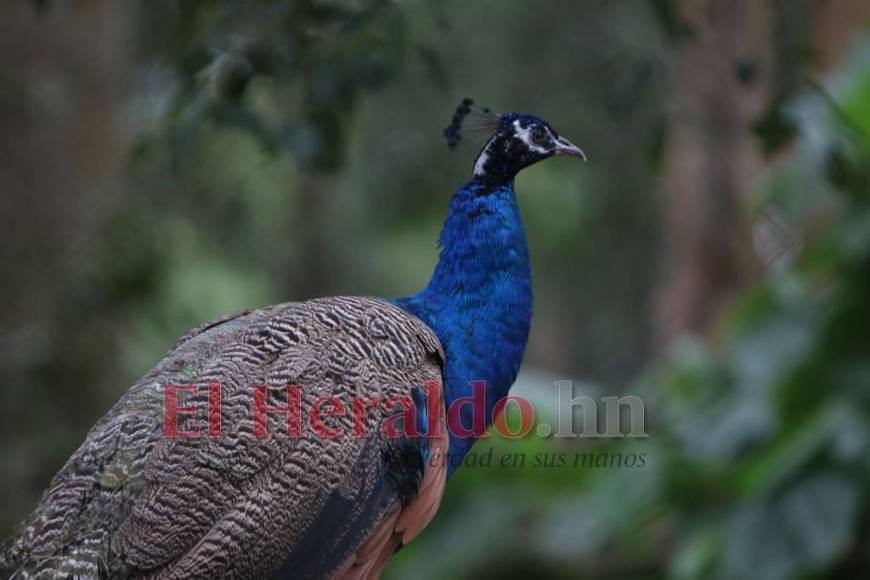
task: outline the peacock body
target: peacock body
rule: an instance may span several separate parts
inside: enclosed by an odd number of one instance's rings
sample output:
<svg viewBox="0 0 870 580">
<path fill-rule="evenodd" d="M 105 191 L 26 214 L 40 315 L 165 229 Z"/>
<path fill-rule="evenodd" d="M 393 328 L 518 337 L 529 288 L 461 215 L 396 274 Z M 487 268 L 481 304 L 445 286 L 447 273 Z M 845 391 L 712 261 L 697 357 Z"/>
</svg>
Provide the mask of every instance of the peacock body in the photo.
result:
<svg viewBox="0 0 870 580">
<path fill-rule="evenodd" d="M 521 169 L 556 154 L 584 155 L 547 123 L 530 115 L 485 113 L 477 120 L 491 135 L 476 159 L 472 179 L 455 192 L 440 239 L 440 257 L 429 285 L 418 294 L 395 300 L 354 297 L 324 298 L 241 312 L 200 326 L 179 339 L 160 363 L 131 387 L 88 434 L 84 442 L 55 476 L 35 511 L 26 519 L 0 559 L 0 569 L 13 578 L 265 578 L 375 578 L 395 551 L 419 533 L 436 513 L 448 478 L 476 438 L 447 425 L 449 405 L 471 394 L 472 381 L 485 386 L 485 417 L 491 420 L 494 403 L 507 393 L 519 370 L 531 322 L 532 289 L 528 251 L 514 191 L 514 177 Z M 208 409 L 209 431 L 195 436 L 166 436 L 166 386 L 211 385 L 192 392 L 186 408 Z M 306 429 L 292 437 L 279 436 L 289 425 L 291 413 L 274 412 L 289 407 L 295 395 L 305 410 L 327 397 L 332 402 L 316 433 Z M 394 437 L 384 426 L 396 418 L 396 406 L 372 405 L 339 414 L 338 405 L 351 400 L 411 400 L 413 409 L 395 424 L 406 429 Z M 259 437 L 251 413 L 251 385 L 262 385 L 264 395 L 269 437 Z M 452 145 L 458 139 L 471 103 L 464 101 L 446 134 Z M 460 426 L 472 426 L 470 405 L 459 415 Z M 409 421 L 422 429 L 407 431 Z"/>
</svg>

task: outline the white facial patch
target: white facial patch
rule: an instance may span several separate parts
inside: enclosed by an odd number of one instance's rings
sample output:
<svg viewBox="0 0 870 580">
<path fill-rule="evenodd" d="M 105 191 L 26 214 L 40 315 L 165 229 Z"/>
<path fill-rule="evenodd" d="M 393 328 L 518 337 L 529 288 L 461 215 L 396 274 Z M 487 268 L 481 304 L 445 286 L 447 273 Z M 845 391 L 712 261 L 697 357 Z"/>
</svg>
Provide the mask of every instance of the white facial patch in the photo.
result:
<svg viewBox="0 0 870 580">
<path fill-rule="evenodd" d="M 533 129 L 531 125 L 525 128 L 522 127 L 519 120 L 514 120 L 513 124 L 515 131 L 515 135 L 524 142 L 529 149 L 543 155 L 548 153 L 547 149 L 536 144 L 532 140 L 530 135 Z M 550 137 L 552 138 L 552 136 L 547 129 L 545 129 Z"/>
<path fill-rule="evenodd" d="M 484 176 L 486 172 L 485 170 L 485 166 L 490 156 L 489 149 L 495 140 L 493 136 L 486 144 L 482 150 L 475 164 L 473 171 L 473 175 L 479 177 Z"/>
</svg>

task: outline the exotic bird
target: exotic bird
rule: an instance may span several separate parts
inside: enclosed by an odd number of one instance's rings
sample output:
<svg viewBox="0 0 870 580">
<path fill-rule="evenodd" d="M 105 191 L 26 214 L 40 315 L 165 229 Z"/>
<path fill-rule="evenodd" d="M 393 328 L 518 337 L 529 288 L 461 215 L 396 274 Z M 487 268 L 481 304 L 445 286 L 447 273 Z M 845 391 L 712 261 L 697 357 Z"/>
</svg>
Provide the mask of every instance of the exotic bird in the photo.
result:
<svg viewBox="0 0 870 580">
<path fill-rule="evenodd" d="M 0 569 L 13 578 L 123 577 L 144 578 L 377 578 L 390 556 L 428 525 L 439 505 L 447 480 L 476 439 L 466 405 L 453 425 L 447 425 L 450 405 L 472 395 L 472 385 L 482 386 L 487 425 L 496 401 L 507 393 L 518 373 L 528 337 L 532 311 L 532 287 L 528 250 L 514 190 L 515 177 L 522 169 L 555 155 L 586 156 L 547 122 L 533 115 L 472 109 L 473 101 L 465 98 L 444 133 L 451 148 L 472 129 L 484 132 L 486 140 L 475 159 L 471 179 L 454 193 L 439 241 L 440 255 L 429 284 L 417 294 L 393 300 L 342 296 L 281 304 L 232 314 L 191 330 L 101 418 L 51 482 L 33 513 L 25 520 L 0 557 Z"/>
</svg>

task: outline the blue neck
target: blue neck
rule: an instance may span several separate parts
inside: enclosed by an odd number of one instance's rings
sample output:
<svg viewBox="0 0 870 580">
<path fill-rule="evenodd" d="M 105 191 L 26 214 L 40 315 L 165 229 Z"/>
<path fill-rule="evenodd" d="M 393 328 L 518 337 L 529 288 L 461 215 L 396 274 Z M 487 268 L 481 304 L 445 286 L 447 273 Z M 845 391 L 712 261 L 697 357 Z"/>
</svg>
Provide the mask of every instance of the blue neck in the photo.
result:
<svg viewBox="0 0 870 580">
<path fill-rule="evenodd" d="M 459 188 L 451 200 L 450 210 L 439 240 L 440 258 L 429 285 L 420 293 L 397 300 L 397 304 L 422 320 L 437 334 L 445 350 L 445 397 L 448 409 L 458 398 L 472 395 L 471 381 L 485 381 L 485 423 L 490 425 L 494 403 L 507 394 L 517 375 L 526 345 L 531 320 L 532 298 L 530 267 L 527 247 L 512 180 L 497 185 L 476 179 Z M 474 437 L 461 437 L 451 432 L 449 474 L 453 471 L 475 441 Z M 463 405 L 462 424 L 472 428 L 471 405 Z"/>
</svg>

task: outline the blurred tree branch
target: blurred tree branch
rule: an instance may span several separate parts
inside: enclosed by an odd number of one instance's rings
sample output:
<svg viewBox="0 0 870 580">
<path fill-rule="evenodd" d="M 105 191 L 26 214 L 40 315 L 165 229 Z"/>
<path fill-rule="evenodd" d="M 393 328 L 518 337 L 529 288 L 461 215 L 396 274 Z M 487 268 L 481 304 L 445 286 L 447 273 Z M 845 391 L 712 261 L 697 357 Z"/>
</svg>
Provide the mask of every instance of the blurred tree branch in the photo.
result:
<svg viewBox="0 0 870 580">
<path fill-rule="evenodd" d="M 85 0 L 78 2 L 5 2 L 0 5 L 0 270 L 0 351 L 0 422 L 3 428 L 1 452 L 10 467 L 0 479 L 0 495 L 12 499 L 0 513 L 3 528 L 31 504 L 74 443 L 104 405 L 100 390 L 101 377 L 117 369 L 116 343 L 102 324 L 101 316 L 82 301 L 88 274 L 93 268 L 92 246 L 108 207 L 114 204 L 114 188 L 123 153 L 117 122 L 126 79 L 123 38 L 126 3 L 112 0 Z M 45 410 L 50 405 L 58 415 Z"/>
<path fill-rule="evenodd" d="M 748 195 L 766 174 L 771 155 L 792 141 L 796 131 L 785 109 L 794 92 L 807 88 L 806 64 L 819 74 L 828 71 L 838 63 L 850 41 L 870 18 L 870 4 L 860 0 L 818 1 L 796 4 L 773 0 L 758 1 L 750 0 L 658 0 L 654 2 L 661 24 L 678 51 L 672 84 L 674 100 L 664 158 L 665 187 L 664 196 L 666 228 L 664 278 L 660 285 L 656 311 L 656 327 L 660 345 L 681 334 L 709 335 L 725 306 L 756 280 L 763 269 L 752 243 L 752 226 L 746 203 Z M 785 233 L 785 245 L 800 239 L 800 232 Z M 787 246 L 776 251 L 780 254 L 792 249 Z"/>
<path fill-rule="evenodd" d="M 666 340 L 685 333 L 706 334 L 727 302 L 752 282 L 760 269 L 751 246 L 751 229 L 742 199 L 764 164 L 749 125 L 765 108 L 770 98 L 775 73 L 772 46 L 772 16 L 770 3 L 753 0 L 685 0 L 679 5 L 686 32 L 677 39 L 678 56 L 674 76 L 674 99 L 664 159 L 666 239 L 665 277 L 660 290 L 657 311 L 658 336 Z"/>
</svg>

